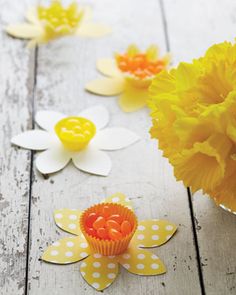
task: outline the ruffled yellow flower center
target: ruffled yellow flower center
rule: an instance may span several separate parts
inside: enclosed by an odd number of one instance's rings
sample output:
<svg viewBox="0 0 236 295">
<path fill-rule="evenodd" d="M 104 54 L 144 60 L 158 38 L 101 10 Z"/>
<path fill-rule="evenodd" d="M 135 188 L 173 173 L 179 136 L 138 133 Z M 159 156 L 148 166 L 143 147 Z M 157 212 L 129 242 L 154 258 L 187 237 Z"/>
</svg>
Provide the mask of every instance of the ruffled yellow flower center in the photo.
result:
<svg viewBox="0 0 236 295">
<path fill-rule="evenodd" d="M 57 135 L 65 147 L 70 150 L 74 151 L 78 151 L 84 149 L 88 144 L 94 136 L 96 132 L 96 127 L 93 122 L 87 119 L 80 117 L 68 117 L 59 121 L 55 126 L 55 131 Z"/>
<path fill-rule="evenodd" d="M 54 0 L 49 7 L 45 7 L 41 6 L 38 7 L 38 17 L 40 21 L 44 24 L 46 32 L 51 35 L 63 35 L 73 33 L 76 28 L 82 19 L 84 14 L 83 10 L 79 10 L 77 4 L 74 2 L 67 7 L 63 7 L 60 0 Z"/>
</svg>

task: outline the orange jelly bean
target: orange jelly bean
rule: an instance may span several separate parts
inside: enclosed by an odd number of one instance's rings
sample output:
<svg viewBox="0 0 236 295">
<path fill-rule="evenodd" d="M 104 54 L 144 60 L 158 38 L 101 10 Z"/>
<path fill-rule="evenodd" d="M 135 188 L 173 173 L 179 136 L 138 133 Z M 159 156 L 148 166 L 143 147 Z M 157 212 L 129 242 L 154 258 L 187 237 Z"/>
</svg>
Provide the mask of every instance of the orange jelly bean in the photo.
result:
<svg viewBox="0 0 236 295">
<path fill-rule="evenodd" d="M 94 223 L 98 216 L 96 213 L 90 213 L 87 218 L 85 222 L 86 226 L 90 228 L 94 227 L 93 226 L 93 222 Z"/>
<path fill-rule="evenodd" d="M 115 222 L 117 221 L 112 220 L 108 220 L 106 223 L 106 226 L 111 229 L 116 229 L 114 230 L 120 231 L 121 227 L 120 227 L 119 223 Z"/>
<path fill-rule="evenodd" d="M 103 214 L 102 214 L 106 219 L 110 214 L 110 210 L 109 206 L 104 206 L 103 209 Z"/>
<path fill-rule="evenodd" d="M 110 239 L 114 240 L 118 240 L 122 238 L 122 234 L 118 231 L 112 228 L 110 229 L 109 230 L 109 235 Z"/>
<path fill-rule="evenodd" d="M 105 223 L 106 222 L 104 217 L 100 216 L 94 221 L 93 226 L 93 227 L 96 231 L 97 230 L 100 228 L 104 227 Z"/>
<path fill-rule="evenodd" d="M 109 220 L 113 220 L 120 224 L 121 224 L 123 220 L 121 216 L 118 214 L 114 214 L 110 216 L 109 219 Z"/>
<path fill-rule="evenodd" d="M 108 237 L 108 233 L 107 229 L 103 228 L 98 228 L 97 230 L 97 234 L 99 238 L 103 239 L 107 239 Z"/>
<path fill-rule="evenodd" d="M 126 220 L 122 222 L 121 227 L 121 232 L 123 235 L 127 235 L 131 232 L 132 228 L 130 222 Z"/>
</svg>

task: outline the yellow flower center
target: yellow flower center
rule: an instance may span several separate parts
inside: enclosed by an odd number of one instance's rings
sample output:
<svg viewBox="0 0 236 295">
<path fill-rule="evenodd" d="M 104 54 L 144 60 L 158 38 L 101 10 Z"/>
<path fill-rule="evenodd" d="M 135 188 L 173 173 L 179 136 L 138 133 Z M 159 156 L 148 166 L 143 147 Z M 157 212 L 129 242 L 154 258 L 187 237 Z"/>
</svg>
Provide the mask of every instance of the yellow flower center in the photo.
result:
<svg viewBox="0 0 236 295">
<path fill-rule="evenodd" d="M 49 7 L 38 6 L 38 17 L 45 27 L 46 33 L 51 37 L 55 37 L 59 35 L 63 35 L 73 33 L 76 28 L 83 17 L 83 10 L 79 10 L 77 4 L 74 2 L 67 7 L 63 7 L 60 0 L 53 0 Z"/>
<path fill-rule="evenodd" d="M 78 151 L 85 148 L 94 136 L 96 132 L 96 127 L 93 122 L 87 119 L 80 117 L 68 117 L 59 121 L 55 126 L 55 131 L 57 135 L 65 147 L 70 150 L 74 151 Z"/>
</svg>

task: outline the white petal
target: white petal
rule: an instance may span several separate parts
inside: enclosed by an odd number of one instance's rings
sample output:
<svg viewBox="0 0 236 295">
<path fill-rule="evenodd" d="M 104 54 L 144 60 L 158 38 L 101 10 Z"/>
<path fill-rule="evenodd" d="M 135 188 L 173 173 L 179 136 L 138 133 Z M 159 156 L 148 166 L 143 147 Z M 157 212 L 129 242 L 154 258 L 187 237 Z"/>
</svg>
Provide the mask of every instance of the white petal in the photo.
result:
<svg viewBox="0 0 236 295">
<path fill-rule="evenodd" d="M 95 138 L 94 137 L 93 144 L 95 144 L 99 149 L 106 150 L 115 150 L 124 148 L 134 143 L 140 139 L 138 135 L 127 129 L 117 127 L 119 128 L 107 128 L 98 132 Z"/>
<path fill-rule="evenodd" d="M 109 120 L 109 114 L 106 108 L 105 108 L 101 106 L 97 106 L 93 107 L 86 109 L 80 113 L 79 112 L 79 116 L 86 118 L 90 120 L 96 125 L 97 129 L 101 129 L 105 127 L 108 124 Z"/>
<path fill-rule="evenodd" d="M 51 135 L 47 132 L 42 130 L 29 130 L 31 131 L 27 131 L 16 136 L 11 139 L 11 143 L 18 146 L 28 149 L 35 150 L 44 150 L 48 148 L 52 145 L 53 139 Z"/>
<path fill-rule="evenodd" d="M 103 176 L 107 176 L 109 173 L 111 169 L 112 164 L 110 158 L 103 152 L 89 146 L 86 150 L 79 152 L 74 155 L 73 154 L 72 160 L 74 164 L 77 168 L 81 170 L 89 173 Z"/>
<path fill-rule="evenodd" d="M 35 120 L 38 125 L 42 128 L 48 131 L 54 131 L 54 128 L 57 122 L 66 117 L 67 116 L 63 114 L 58 112 L 52 111 L 40 111 L 36 113 Z"/>
<path fill-rule="evenodd" d="M 41 153 L 36 159 L 36 166 L 39 171 L 43 174 L 47 174 L 56 172 L 64 168 L 68 163 L 71 158 L 71 154 L 70 152 L 65 150 L 63 146 L 62 145 L 56 147 L 56 146 L 49 150 Z"/>
</svg>

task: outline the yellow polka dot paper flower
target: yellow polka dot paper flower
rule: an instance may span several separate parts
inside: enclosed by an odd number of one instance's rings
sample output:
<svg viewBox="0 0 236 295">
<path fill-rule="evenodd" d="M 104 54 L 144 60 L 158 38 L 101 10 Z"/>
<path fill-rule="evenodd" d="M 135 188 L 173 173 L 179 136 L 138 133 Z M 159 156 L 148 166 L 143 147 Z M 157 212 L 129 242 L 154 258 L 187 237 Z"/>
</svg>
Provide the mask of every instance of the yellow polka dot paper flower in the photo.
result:
<svg viewBox="0 0 236 295">
<path fill-rule="evenodd" d="M 103 201 L 103 203 L 93 206 L 82 212 L 79 210 L 61 209 L 55 211 L 54 216 L 56 224 L 65 231 L 75 235 L 74 237 L 67 237 L 53 243 L 43 254 L 42 259 L 47 262 L 58 264 L 67 264 L 77 262 L 83 260 L 80 266 L 80 271 L 82 276 L 87 282 L 91 286 L 100 291 L 111 285 L 118 275 L 120 265 L 131 273 L 139 275 L 158 275 L 166 272 L 165 266 L 159 258 L 153 253 L 145 248 L 150 248 L 157 247 L 167 242 L 175 233 L 177 228 L 174 224 L 164 220 L 151 219 L 137 222 L 137 219 L 133 211 L 131 201 L 124 195 L 120 193 L 116 193 Z"/>
<path fill-rule="evenodd" d="M 12 144 L 28 149 L 39 151 L 43 151 L 36 159 L 36 167 L 41 173 L 46 174 L 57 172 L 62 169 L 72 160 L 73 164 L 80 170 L 93 174 L 104 176 L 108 175 L 111 169 L 112 164 L 110 158 L 104 151 L 112 151 L 124 148 L 138 141 L 140 137 L 128 129 L 120 127 L 103 128 L 109 123 L 109 115 L 107 109 L 101 106 L 95 106 L 84 110 L 76 116 L 67 117 L 65 114 L 53 111 L 40 111 L 36 113 L 35 120 L 38 125 L 45 130 L 38 130 L 38 129 L 27 131 L 12 138 Z"/>
<path fill-rule="evenodd" d="M 236 212 L 236 184 L 235 180 L 236 174 L 236 45 L 226 42 L 211 46 L 204 56 L 190 63 L 182 63 L 175 69 L 163 72 L 155 78 L 150 88 L 150 107 L 152 112 L 153 124 L 151 136 L 158 139 L 160 148 L 173 166 L 176 178 L 181 181 L 193 191 L 202 190 L 214 199 L 216 203 L 224 206 Z"/>
<path fill-rule="evenodd" d="M 91 22 L 91 10 L 87 7 L 80 7 L 75 0 L 65 8 L 62 4 L 60 0 L 51 0 L 50 5 L 46 7 L 39 5 L 36 7 L 29 9 L 26 15 L 27 23 L 9 25 L 6 29 L 7 33 L 16 38 L 30 39 L 28 46 L 32 47 L 38 44 L 46 43 L 54 39 L 69 35 L 75 35 L 89 37 L 99 37 L 105 35 L 110 32 L 110 28 L 104 25 Z"/>
<path fill-rule="evenodd" d="M 148 88 L 153 78 L 164 69 L 168 66 L 170 58 L 168 54 L 162 58 L 159 57 L 157 46 L 151 45 L 145 52 L 141 52 L 136 45 L 130 45 L 124 54 L 115 54 L 115 56 L 112 60 L 107 58 L 98 60 L 97 65 L 97 69 L 106 76 L 106 78 L 94 80 L 90 82 L 85 86 L 86 90 L 98 95 L 107 96 L 112 96 L 119 95 L 119 104 L 122 110 L 126 112 L 131 112 L 136 111 L 146 106 L 148 95 Z"/>
</svg>

